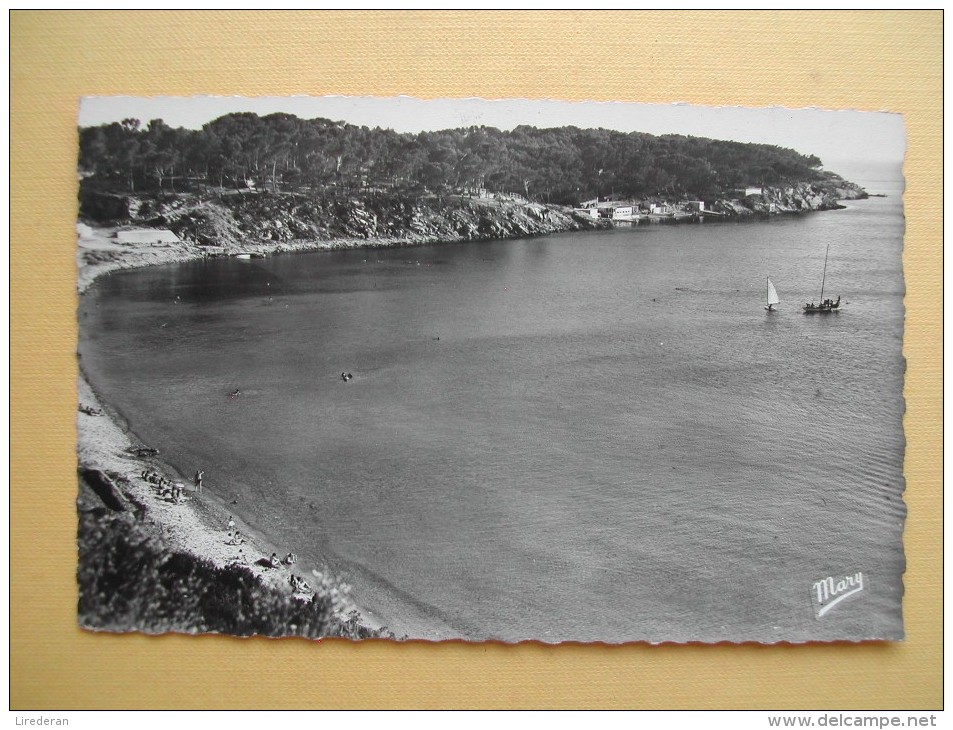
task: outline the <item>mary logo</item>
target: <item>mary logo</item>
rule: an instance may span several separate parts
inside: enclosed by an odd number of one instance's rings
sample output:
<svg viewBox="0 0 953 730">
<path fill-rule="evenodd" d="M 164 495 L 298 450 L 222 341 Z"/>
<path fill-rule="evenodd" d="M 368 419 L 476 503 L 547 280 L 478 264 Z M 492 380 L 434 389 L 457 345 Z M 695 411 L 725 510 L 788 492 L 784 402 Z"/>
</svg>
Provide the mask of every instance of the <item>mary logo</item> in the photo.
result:
<svg viewBox="0 0 953 730">
<path fill-rule="evenodd" d="M 816 618 L 820 619 L 845 600 L 862 592 L 866 588 L 865 577 L 861 571 L 853 574 L 838 576 L 828 576 L 812 584 L 812 602 L 814 603 Z"/>
</svg>

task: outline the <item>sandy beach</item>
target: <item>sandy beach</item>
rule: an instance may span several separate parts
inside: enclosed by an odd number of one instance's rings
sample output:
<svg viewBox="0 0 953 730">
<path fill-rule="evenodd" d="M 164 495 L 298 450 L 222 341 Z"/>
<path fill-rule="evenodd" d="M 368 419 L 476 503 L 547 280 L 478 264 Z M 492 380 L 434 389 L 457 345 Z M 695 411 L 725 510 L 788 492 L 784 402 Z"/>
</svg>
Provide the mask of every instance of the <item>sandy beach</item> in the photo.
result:
<svg viewBox="0 0 953 730">
<path fill-rule="evenodd" d="M 294 546 L 278 544 L 242 521 L 236 510 L 208 490 L 197 490 L 191 476 L 180 474 L 156 455 L 139 452 L 140 447 L 150 448 L 121 425 L 122 419 L 102 401 L 81 372 L 78 381 L 78 460 L 80 466 L 118 476 L 125 498 L 144 507 L 146 528 L 171 550 L 180 551 L 208 561 L 217 567 L 239 564 L 252 571 L 262 583 L 301 600 L 308 600 L 314 593 L 330 597 L 336 613 L 342 619 L 357 612 L 360 624 L 376 632 L 387 623 L 383 617 L 359 606 L 349 595 L 349 586 L 330 573 L 284 563 L 277 569 L 264 564 L 273 553 L 283 559 L 294 552 Z M 115 240 L 115 227 L 94 228 L 81 223 L 77 225 L 78 239 L 78 289 L 81 294 L 99 277 L 112 271 L 193 260 L 205 256 L 202 247 L 186 242 L 167 244 L 122 244 Z M 413 244 L 408 241 L 369 241 L 364 239 L 256 245 L 245 250 L 267 253 Z M 142 475 L 158 475 L 182 489 L 183 498 L 175 501 Z M 307 583 L 310 591 L 294 592 L 291 585 L 293 575 Z"/>
<path fill-rule="evenodd" d="M 437 620 L 401 606 L 399 617 L 388 610 L 388 601 L 379 596 L 373 605 L 350 593 L 352 588 L 325 563 L 270 568 L 258 562 L 275 554 L 282 558 L 295 551 L 294 545 L 285 545 L 240 520 L 240 506 L 228 504 L 208 489 L 196 491 L 191 475 L 181 474 L 158 455 L 138 455 L 137 448 L 154 446 L 143 443 L 123 425 L 123 419 L 97 393 L 81 371 L 78 380 L 78 465 L 121 476 L 123 491 L 136 503 L 145 506 L 147 528 L 169 548 L 207 560 L 217 567 L 244 565 L 264 583 L 292 596 L 291 579 L 293 574 L 306 581 L 311 591 L 295 595 L 304 601 L 314 594 L 330 597 L 336 614 L 343 619 L 357 613 L 359 626 L 394 637 L 430 637 L 435 640 L 456 636 L 454 631 Z M 196 260 L 207 256 L 203 247 L 187 241 L 159 244 L 118 242 L 115 234 L 119 227 L 94 227 L 78 222 L 77 281 L 81 296 L 99 277 L 115 271 Z M 256 242 L 240 249 L 267 255 L 325 250 L 415 246 L 433 242 L 430 236 L 407 238 L 353 238 L 318 241 Z M 156 474 L 182 487 L 185 498 L 178 504 L 163 495 L 156 485 L 143 478 L 143 473 Z M 242 535 L 242 544 L 235 544 L 231 532 L 236 530 Z M 225 249 L 225 255 L 234 255 L 238 250 Z"/>
<path fill-rule="evenodd" d="M 348 593 L 348 587 L 329 574 L 305 570 L 284 562 L 283 558 L 293 552 L 290 547 L 271 542 L 266 535 L 251 528 L 227 505 L 207 490 L 197 490 L 194 484 L 153 455 L 144 455 L 137 450 L 144 446 L 118 424 L 118 420 L 97 396 L 87 381 L 81 376 L 78 380 L 79 409 L 78 416 L 78 459 L 81 467 L 98 470 L 116 477 L 125 500 L 144 509 L 143 525 L 170 550 L 183 552 L 207 561 L 220 568 L 231 565 L 245 566 L 264 584 L 301 600 L 308 600 L 316 593 L 330 597 L 336 613 L 342 619 L 357 610 L 362 625 L 374 630 L 381 629 L 381 622 L 353 602 Z M 175 487 L 182 489 L 183 497 L 177 501 L 163 494 L 163 490 L 143 476 L 157 475 L 171 481 Z M 310 590 L 292 591 L 292 575 L 306 582 Z M 281 567 L 271 567 L 265 564 L 274 553 L 282 559 Z"/>
</svg>

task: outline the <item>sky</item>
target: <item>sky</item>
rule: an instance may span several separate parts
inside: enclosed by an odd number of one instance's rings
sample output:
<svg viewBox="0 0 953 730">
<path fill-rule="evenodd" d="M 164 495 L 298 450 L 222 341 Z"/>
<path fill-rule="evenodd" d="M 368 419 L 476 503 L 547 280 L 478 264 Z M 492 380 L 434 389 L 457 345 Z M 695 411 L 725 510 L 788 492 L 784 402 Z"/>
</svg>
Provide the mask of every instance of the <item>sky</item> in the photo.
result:
<svg viewBox="0 0 953 730">
<path fill-rule="evenodd" d="M 159 117 L 171 126 L 197 129 L 207 122 L 230 112 L 249 111 L 263 116 L 275 112 L 287 112 L 303 118 L 321 117 L 361 125 L 390 128 L 402 133 L 482 125 L 508 130 L 522 124 L 544 128 L 571 125 L 583 128 L 599 127 L 627 132 L 636 131 L 654 134 L 675 134 L 778 145 L 819 157 L 826 167 L 850 179 L 852 170 L 859 171 L 870 165 L 899 165 L 905 151 L 905 132 L 901 114 L 839 110 L 738 107 L 707 107 L 685 104 L 648 104 L 515 99 L 505 100 L 463 99 L 424 100 L 410 97 L 228 97 L 199 96 L 193 97 L 86 97 L 80 103 L 79 126 L 92 126 L 133 117 L 144 122 Z"/>
</svg>

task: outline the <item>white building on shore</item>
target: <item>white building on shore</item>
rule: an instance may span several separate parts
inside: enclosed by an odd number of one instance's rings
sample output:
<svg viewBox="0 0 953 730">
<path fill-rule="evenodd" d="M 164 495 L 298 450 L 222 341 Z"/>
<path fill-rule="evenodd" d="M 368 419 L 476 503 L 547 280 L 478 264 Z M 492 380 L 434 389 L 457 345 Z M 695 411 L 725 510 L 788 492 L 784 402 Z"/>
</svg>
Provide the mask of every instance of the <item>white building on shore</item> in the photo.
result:
<svg viewBox="0 0 953 730">
<path fill-rule="evenodd" d="M 637 209 L 635 205 L 631 204 L 616 205 L 612 210 L 611 216 L 613 220 L 633 220 L 637 218 Z"/>
</svg>

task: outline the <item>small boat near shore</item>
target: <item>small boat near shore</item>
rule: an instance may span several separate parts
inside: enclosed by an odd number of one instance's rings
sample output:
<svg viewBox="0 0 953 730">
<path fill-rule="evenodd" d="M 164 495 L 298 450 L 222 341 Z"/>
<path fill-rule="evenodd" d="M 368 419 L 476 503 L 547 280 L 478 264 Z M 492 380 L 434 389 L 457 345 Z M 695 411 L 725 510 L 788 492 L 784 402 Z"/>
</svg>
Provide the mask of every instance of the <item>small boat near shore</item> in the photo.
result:
<svg viewBox="0 0 953 730">
<path fill-rule="evenodd" d="M 825 259 L 820 296 L 820 304 L 815 304 L 814 302 L 806 303 L 803 308 L 804 314 L 826 313 L 839 312 L 841 298 L 839 295 L 836 300 L 829 299 L 824 299 L 824 289 L 826 281 L 826 271 L 830 247 L 828 244 Z"/>
<path fill-rule="evenodd" d="M 266 254 L 262 252 L 251 252 L 245 251 L 233 254 L 235 258 L 244 259 L 261 258 L 265 258 Z"/>
</svg>

